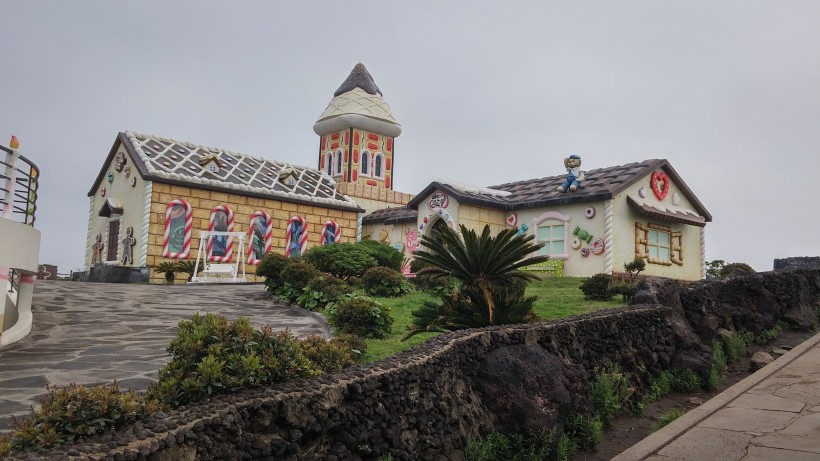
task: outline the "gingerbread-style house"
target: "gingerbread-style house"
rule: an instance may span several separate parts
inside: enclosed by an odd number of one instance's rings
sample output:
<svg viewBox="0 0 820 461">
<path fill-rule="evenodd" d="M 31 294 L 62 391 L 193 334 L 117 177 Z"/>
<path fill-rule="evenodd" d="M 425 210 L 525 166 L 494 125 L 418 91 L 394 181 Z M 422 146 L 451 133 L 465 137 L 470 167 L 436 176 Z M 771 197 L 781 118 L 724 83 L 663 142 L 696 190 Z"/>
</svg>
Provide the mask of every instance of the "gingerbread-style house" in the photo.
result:
<svg viewBox="0 0 820 461">
<path fill-rule="evenodd" d="M 538 269 L 570 276 L 586 276 L 623 271 L 625 264 L 639 258 L 647 262 L 645 274 L 692 280 L 704 277 L 704 226 L 713 218 L 667 160 L 647 160 L 639 163 L 589 170 L 577 190 L 561 192 L 559 188 L 567 178 L 563 175 L 522 181 L 483 188 L 448 180 L 434 181 L 409 202 L 407 207 L 379 210 L 363 218 L 365 236 L 390 243 L 410 255 L 418 248 L 420 237 L 439 226 L 455 228 L 462 225 L 479 231 L 488 223 L 495 233 L 506 228 L 516 228 L 521 234 L 533 234 L 537 242 L 544 244 L 540 254 L 550 255 L 550 260 Z"/>
</svg>

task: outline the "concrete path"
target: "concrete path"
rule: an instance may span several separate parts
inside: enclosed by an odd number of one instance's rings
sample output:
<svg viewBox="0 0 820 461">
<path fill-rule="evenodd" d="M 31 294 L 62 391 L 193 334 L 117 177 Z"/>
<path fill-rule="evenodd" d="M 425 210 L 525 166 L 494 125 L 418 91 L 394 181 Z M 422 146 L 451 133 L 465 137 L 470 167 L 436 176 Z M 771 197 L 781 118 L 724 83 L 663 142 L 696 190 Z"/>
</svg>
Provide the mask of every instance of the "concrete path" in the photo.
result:
<svg viewBox="0 0 820 461">
<path fill-rule="evenodd" d="M 613 459 L 619 461 L 645 460 L 650 461 L 707 460 L 736 461 L 820 460 L 820 334 L 817 334 L 757 372 L 630 448 Z"/>
<path fill-rule="evenodd" d="M 189 319 L 195 312 L 214 312 L 232 319 L 247 315 L 256 327 L 269 323 L 275 330 L 288 329 L 300 338 L 314 334 L 329 335 L 329 330 L 322 317 L 299 308 L 275 303 L 266 294 L 263 285 L 217 285 L 193 284 L 169 286 L 87 283 L 59 281 L 37 281 L 34 289 L 33 308 L 34 321 L 31 334 L 23 340 L 0 350 L 0 431 L 10 429 L 12 415 L 25 415 L 45 392 L 45 387 L 56 385 L 106 383 L 116 380 L 125 388 L 144 390 L 155 378 L 157 370 L 166 364 L 169 358 L 165 350 L 180 320 Z"/>
</svg>

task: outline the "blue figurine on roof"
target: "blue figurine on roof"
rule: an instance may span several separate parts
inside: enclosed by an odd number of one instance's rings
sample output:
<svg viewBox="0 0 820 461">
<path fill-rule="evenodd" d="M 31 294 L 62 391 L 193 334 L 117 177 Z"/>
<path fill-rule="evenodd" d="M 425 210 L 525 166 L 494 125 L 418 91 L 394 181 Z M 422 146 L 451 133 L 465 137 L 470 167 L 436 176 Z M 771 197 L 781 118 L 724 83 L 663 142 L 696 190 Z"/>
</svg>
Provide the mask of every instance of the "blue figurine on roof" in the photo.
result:
<svg viewBox="0 0 820 461">
<path fill-rule="evenodd" d="M 575 191 L 581 186 L 581 182 L 584 178 L 584 172 L 580 169 L 581 163 L 581 156 L 574 154 L 563 160 L 567 171 L 567 177 L 563 184 L 556 189 L 561 192 L 570 191 Z"/>
</svg>

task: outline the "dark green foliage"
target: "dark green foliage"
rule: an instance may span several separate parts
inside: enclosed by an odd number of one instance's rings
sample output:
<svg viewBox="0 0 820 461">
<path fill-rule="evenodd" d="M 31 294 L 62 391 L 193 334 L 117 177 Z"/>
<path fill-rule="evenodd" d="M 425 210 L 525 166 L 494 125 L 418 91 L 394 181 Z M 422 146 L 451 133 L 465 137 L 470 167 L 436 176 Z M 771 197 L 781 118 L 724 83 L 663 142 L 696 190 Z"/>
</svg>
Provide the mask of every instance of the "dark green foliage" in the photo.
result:
<svg viewBox="0 0 820 461">
<path fill-rule="evenodd" d="M 256 275 L 265 278 L 265 285 L 269 293 L 273 294 L 282 287 L 281 273 L 283 269 L 295 260 L 276 253 L 270 252 L 264 256 L 256 268 Z"/>
<path fill-rule="evenodd" d="M 343 300 L 326 310 L 329 322 L 339 333 L 349 333 L 368 338 L 382 338 L 390 333 L 393 319 L 389 312 L 389 308 L 367 297 L 355 296 Z"/>
<path fill-rule="evenodd" d="M 346 347 L 350 350 L 355 361 L 360 361 L 364 356 L 368 349 L 367 344 L 360 336 L 354 334 L 342 333 L 334 336 L 330 341 L 331 343 Z"/>
<path fill-rule="evenodd" d="M 134 422 L 148 412 L 140 397 L 133 391 L 120 391 L 118 383 L 107 385 L 97 385 L 90 387 L 72 384 L 64 388 L 48 388 L 48 394 L 41 400 L 41 406 L 33 411 L 30 418 L 17 422 L 4 446 L 0 443 L 0 456 L 24 452 L 30 452 L 78 440 L 80 438 L 102 433 Z"/>
<path fill-rule="evenodd" d="M 745 263 L 727 263 L 722 260 L 715 260 L 706 263 L 707 270 L 706 271 L 707 276 L 716 277 L 730 275 L 733 271 L 738 270 L 742 272 L 752 273 L 756 272 L 752 267 Z"/>
<path fill-rule="evenodd" d="M 419 289 L 432 293 L 436 295 L 441 295 L 446 292 L 450 292 L 454 289 L 458 287 L 459 283 L 453 277 L 434 277 L 427 273 L 420 273 L 423 269 L 430 265 L 414 258 L 410 263 L 410 268 L 415 276 L 411 279 L 413 284 Z"/>
<path fill-rule="evenodd" d="M 752 273 L 756 272 L 751 266 L 745 263 L 731 263 L 725 265 L 720 271 L 721 276 L 729 275 L 736 270 L 748 273 Z"/>
<path fill-rule="evenodd" d="M 198 267 L 195 260 L 181 260 L 175 263 L 176 269 L 175 267 L 176 272 L 187 274 L 187 281 L 190 282 L 192 278 L 195 273 L 201 271 L 203 268 L 203 264 L 200 260 Z"/>
<path fill-rule="evenodd" d="M 711 366 L 707 384 L 708 389 L 713 390 L 720 384 L 721 374 L 726 367 L 727 364 L 725 352 L 722 344 L 720 340 L 716 339 L 712 341 L 713 357 L 712 366 Z"/>
<path fill-rule="evenodd" d="M 363 240 L 353 244 L 364 249 L 373 257 L 376 259 L 378 266 L 385 267 L 396 271 L 400 271 L 403 258 L 403 254 L 387 244 L 372 240 Z"/>
<path fill-rule="evenodd" d="M 706 267 L 706 273 L 707 277 L 718 277 L 722 268 L 726 264 L 724 260 L 714 260 L 712 261 L 708 261 L 705 263 Z"/>
<path fill-rule="evenodd" d="M 333 373 L 354 365 L 356 362 L 354 355 L 348 344 L 342 341 L 331 342 L 319 335 L 312 335 L 298 342 L 301 353 L 312 363 L 314 370 L 326 373 Z"/>
<path fill-rule="evenodd" d="M 603 431 L 603 422 L 599 416 L 590 417 L 577 414 L 569 415 L 564 424 L 564 433 L 574 442 L 576 447 L 584 451 L 593 451 L 597 445 L 601 442 Z"/>
<path fill-rule="evenodd" d="M 686 409 L 674 409 L 663 414 L 655 424 L 654 423 L 651 429 L 653 433 L 669 424 L 674 421 L 681 416 L 686 413 Z"/>
<path fill-rule="evenodd" d="M 646 267 L 646 263 L 645 260 L 639 258 L 635 258 L 632 262 L 625 264 L 625 271 L 634 277 L 640 274 L 640 272 L 644 271 Z"/>
<path fill-rule="evenodd" d="M 310 362 L 300 353 L 297 341 L 288 333 L 274 334 L 268 326 L 256 331 L 245 317 L 231 323 L 225 318 L 208 313 L 204 315 L 197 314 L 190 320 L 180 321 L 178 333 L 167 348 L 167 352 L 172 355 L 171 361 L 158 372 L 158 382 L 148 390 L 148 396 L 172 408 L 202 399 L 212 395 L 314 375 Z"/>
<path fill-rule="evenodd" d="M 613 276 L 611 279 L 608 290 L 611 295 L 621 295 L 624 302 L 628 302 L 633 299 L 636 288 L 635 281 Z"/>
<path fill-rule="evenodd" d="M 683 369 L 681 370 L 673 370 L 671 384 L 672 390 L 682 393 L 691 393 L 699 391 L 701 388 L 701 381 L 698 375 L 690 369 Z"/>
<path fill-rule="evenodd" d="M 642 404 L 658 401 L 670 393 L 672 389 L 672 385 L 673 377 L 671 372 L 665 369 L 657 378 L 653 379 L 647 391 L 642 398 Z"/>
<path fill-rule="evenodd" d="M 761 331 L 758 335 L 754 336 L 753 340 L 756 344 L 761 345 L 765 345 L 769 343 L 775 339 L 786 329 L 787 329 L 787 325 L 782 321 L 778 321 L 772 328 Z"/>
<path fill-rule="evenodd" d="M 746 344 L 743 336 L 736 334 L 729 334 L 731 335 L 720 336 L 720 337 L 726 357 L 727 364 L 733 363 L 741 358 L 746 356 Z"/>
<path fill-rule="evenodd" d="M 596 371 L 595 379 L 590 387 L 590 395 L 596 414 L 600 419 L 603 424 L 609 424 L 616 416 L 629 407 L 629 402 L 636 389 L 630 385 L 630 375 L 615 368 L 607 371 Z"/>
<path fill-rule="evenodd" d="M 336 244 L 317 246 L 309 249 L 301 258 L 316 267 L 319 271 L 328 273 L 340 278 L 346 279 L 352 276 L 361 277 L 367 269 L 378 265 L 378 260 L 370 254 L 366 248 L 358 244 L 346 243 L 336 243 Z"/>
<path fill-rule="evenodd" d="M 302 295 L 305 289 L 312 280 L 323 275 L 312 265 L 306 262 L 299 260 L 293 260 L 282 269 L 280 276 L 281 286 L 274 293 L 277 298 L 291 302 L 296 302 L 298 298 Z"/>
<path fill-rule="evenodd" d="M 479 328 L 494 325 L 529 323 L 537 320 L 531 309 L 537 297 L 525 297 L 517 298 L 513 297 L 501 298 L 494 292 L 493 297 L 495 304 L 494 312 L 495 316 L 494 322 L 490 322 L 490 310 L 483 295 L 477 290 L 471 287 L 465 287 L 442 296 L 439 302 L 427 301 L 419 308 L 410 313 L 414 317 L 413 324 L 401 340 L 405 340 L 420 332 L 439 331 L 451 331 L 469 328 Z"/>
<path fill-rule="evenodd" d="M 598 273 L 587 279 L 581 284 L 580 288 L 587 300 L 607 301 L 615 294 L 610 289 L 610 283 L 612 278 L 610 274 Z"/>
<path fill-rule="evenodd" d="M 319 311 L 326 308 L 327 306 L 335 304 L 340 298 L 352 292 L 352 288 L 344 281 L 336 277 L 324 274 L 310 280 L 302 292 L 296 299 L 296 303 L 303 308 L 314 311 Z"/>
<path fill-rule="evenodd" d="M 362 278 L 362 283 L 365 290 L 370 296 L 387 297 L 395 297 L 403 295 L 411 290 L 410 286 L 407 282 L 403 274 L 395 270 L 386 267 L 378 266 L 369 269 L 365 272 Z"/>
<path fill-rule="evenodd" d="M 157 265 L 155 269 L 156 272 L 164 275 L 166 283 L 173 284 L 175 277 L 175 273 L 177 270 L 177 266 L 175 262 L 169 261 L 163 261 Z"/>
<path fill-rule="evenodd" d="M 548 459 L 555 450 L 556 440 L 554 431 L 541 430 L 533 431 L 523 434 L 513 434 L 507 435 L 494 431 L 484 436 L 470 437 L 465 448 L 465 458 L 469 461 L 495 461 L 499 460 L 520 461 L 540 461 Z"/>
</svg>

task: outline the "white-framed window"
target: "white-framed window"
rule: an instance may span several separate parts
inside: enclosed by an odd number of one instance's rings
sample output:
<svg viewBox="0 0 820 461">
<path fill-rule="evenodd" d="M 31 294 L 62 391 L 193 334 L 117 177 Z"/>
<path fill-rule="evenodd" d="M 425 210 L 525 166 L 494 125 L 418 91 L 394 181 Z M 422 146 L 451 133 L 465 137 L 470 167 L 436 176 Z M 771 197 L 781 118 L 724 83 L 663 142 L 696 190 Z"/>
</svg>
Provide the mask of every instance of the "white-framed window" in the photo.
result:
<svg viewBox="0 0 820 461">
<path fill-rule="evenodd" d="M 546 211 L 533 220 L 535 239 L 536 243 L 541 243 L 545 246 L 537 252 L 540 255 L 547 255 L 554 259 L 559 259 L 566 260 L 570 256 L 567 248 L 569 235 L 569 227 L 570 215 L 556 211 Z"/>
<path fill-rule="evenodd" d="M 382 153 L 376 152 L 373 157 L 373 171 L 372 176 L 379 178 L 384 178 L 384 157 Z"/>
<path fill-rule="evenodd" d="M 335 153 L 334 164 L 334 176 L 338 176 L 342 175 L 343 166 L 342 155 L 342 151 L 338 149 Z"/>
<path fill-rule="evenodd" d="M 371 176 L 371 155 L 369 151 L 363 151 L 362 154 L 361 159 L 360 176 Z"/>
<path fill-rule="evenodd" d="M 649 257 L 652 258 L 662 260 L 670 260 L 671 251 L 671 233 L 662 230 L 650 229 L 647 235 L 648 239 L 647 245 Z"/>
</svg>

